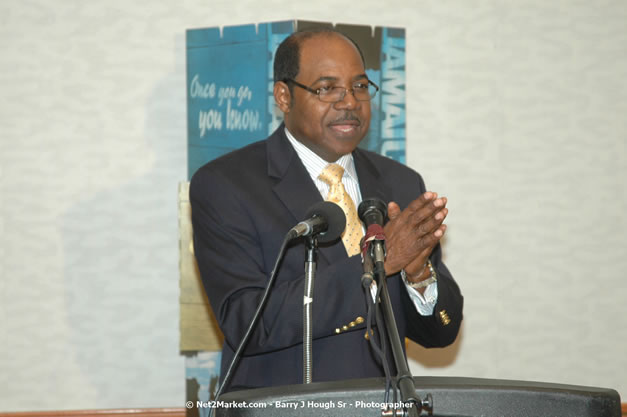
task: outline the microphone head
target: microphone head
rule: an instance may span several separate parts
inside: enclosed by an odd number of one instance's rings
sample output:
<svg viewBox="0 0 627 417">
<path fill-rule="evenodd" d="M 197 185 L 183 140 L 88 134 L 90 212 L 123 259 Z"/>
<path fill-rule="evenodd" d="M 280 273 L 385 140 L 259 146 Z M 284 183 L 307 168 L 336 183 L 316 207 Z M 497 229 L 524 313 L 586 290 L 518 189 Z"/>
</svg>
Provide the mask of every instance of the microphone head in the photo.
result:
<svg viewBox="0 0 627 417">
<path fill-rule="evenodd" d="M 346 217 L 343 210 L 335 203 L 328 201 L 323 201 L 317 203 L 310 207 L 305 217 L 307 218 L 316 217 L 320 217 L 324 219 L 328 226 L 326 231 L 318 234 L 318 242 L 325 243 L 333 241 L 339 238 L 345 229 L 346 223 Z"/>
<path fill-rule="evenodd" d="M 378 223 L 376 224 L 383 225 L 384 220 L 387 215 L 387 205 L 381 200 L 377 198 L 364 199 L 359 205 L 358 210 L 358 215 L 361 221 L 365 223 L 368 226 L 373 223 Z"/>
</svg>

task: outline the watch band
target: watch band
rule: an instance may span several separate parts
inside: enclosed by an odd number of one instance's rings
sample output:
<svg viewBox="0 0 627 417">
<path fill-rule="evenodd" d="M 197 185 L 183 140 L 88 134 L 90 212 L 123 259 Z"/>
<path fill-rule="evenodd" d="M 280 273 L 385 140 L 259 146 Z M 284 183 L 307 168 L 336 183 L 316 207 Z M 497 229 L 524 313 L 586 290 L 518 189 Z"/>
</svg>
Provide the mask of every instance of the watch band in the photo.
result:
<svg viewBox="0 0 627 417">
<path fill-rule="evenodd" d="M 420 289 L 426 287 L 431 284 L 437 281 L 437 275 L 434 269 L 430 260 L 427 260 L 426 266 L 429 268 L 431 275 L 430 277 L 422 281 L 416 282 L 410 282 L 406 277 L 406 273 L 403 274 L 405 278 L 405 282 L 411 287 L 415 289 Z"/>
</svg>

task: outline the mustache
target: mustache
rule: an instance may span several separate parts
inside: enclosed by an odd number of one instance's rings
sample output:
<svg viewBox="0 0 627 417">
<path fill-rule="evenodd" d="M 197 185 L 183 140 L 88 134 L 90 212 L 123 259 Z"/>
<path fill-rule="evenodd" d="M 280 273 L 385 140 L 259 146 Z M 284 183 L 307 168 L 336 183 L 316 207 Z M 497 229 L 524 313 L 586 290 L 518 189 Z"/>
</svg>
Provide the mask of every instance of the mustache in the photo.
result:
<svg viewBox="0 0 627 417">
<path fill-rule="evenodd" d="M 351 111 L 347 111 L 342 115 L 331 122 L 331 124 L 338 124 L 342 122 L 351 121 L 355 121 L 361 124 L 361 119 L 357 116 Z"/>
</svg>

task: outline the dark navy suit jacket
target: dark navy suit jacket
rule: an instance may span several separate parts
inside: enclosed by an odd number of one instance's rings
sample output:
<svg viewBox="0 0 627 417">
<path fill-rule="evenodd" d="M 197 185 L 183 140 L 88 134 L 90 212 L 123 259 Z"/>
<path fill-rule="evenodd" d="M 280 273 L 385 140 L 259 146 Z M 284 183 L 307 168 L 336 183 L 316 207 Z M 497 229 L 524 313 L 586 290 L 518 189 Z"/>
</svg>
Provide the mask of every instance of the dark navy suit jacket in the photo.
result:
<svg viewBox="0 0 627 417">
<path fill-rule="evenodd" d="M 303 220 L 309 207 L 323 199 L 287 138 L 283 125 L 268 138 L 214 160 L 198 170 L 192 178 L 190 189 L 195 254 L 207 295 L 225 337 L 222 361 L 222 373 L 230 361 L 259 302 L 285 235 L 291 227 Z M 335 330 L 366 316 L 366 299 L 360 283 L 362 272 L 360 256 L 348 257 L 340 239 L 330 245 L 320 247 L 314 290 L 313 319 L 313 382 L 381 376 L 383 372 L 365 337 L 365 322 L 337 334 Z M 288 249 L 260 322 L 253 334 L 230 384 L 231 389 L 303 383 L 302 318 L 305 248 L 298 240 Z M 446 346 L 454 341 L 461 323 L 463 298 L 451 275 L 441 260 L 441 251 L 438 245 L 431 258 L 438 274 L 438 300 L 433 316 L 421 316 L 414 308 L 399 275 L 387 279 L 401 341 L 407 337 L 426 347 Z M 353 154 L 362 196 L 397 202 L 402 209 L 425 191 L 424 183 L 416 172 L 392 160 L 357 148 Z M 444 310 L 450 321 L 447 325 L 440 315 Z"/>
</svg>

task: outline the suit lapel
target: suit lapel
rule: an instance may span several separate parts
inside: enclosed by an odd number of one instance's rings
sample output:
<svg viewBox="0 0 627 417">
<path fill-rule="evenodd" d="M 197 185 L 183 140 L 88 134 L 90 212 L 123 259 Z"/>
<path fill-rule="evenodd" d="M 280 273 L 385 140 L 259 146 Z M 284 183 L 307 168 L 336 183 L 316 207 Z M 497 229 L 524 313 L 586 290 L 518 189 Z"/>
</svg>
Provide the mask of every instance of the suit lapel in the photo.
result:
<svg viewBox="0 0 627 417">
<path fill-rule="evenodd" d="M 278 180 L 273 188 L 275 194 L 293 216 L 293 221 L 296 223 L 303 220 L 308 208 L 313 204 L 322 200 L 318 191 L 299 158 L 293 148 L 289 143 L 284 133 L 284 127 L 282 124 L 269 139 L 267 144 L 268 156 L 268 175 Z"/>
<path fill-rule="evenodd" d="M 386 204 L 391 200 L 392 196 L 390 190 L 386 190 L 381 178 L 380 172 L 374 164 L 368 157 L 368 154 L 357 148 L 353 153 L 355 167 L 358 177 L 362 199 L 379 198 Z"/>
</svg>

